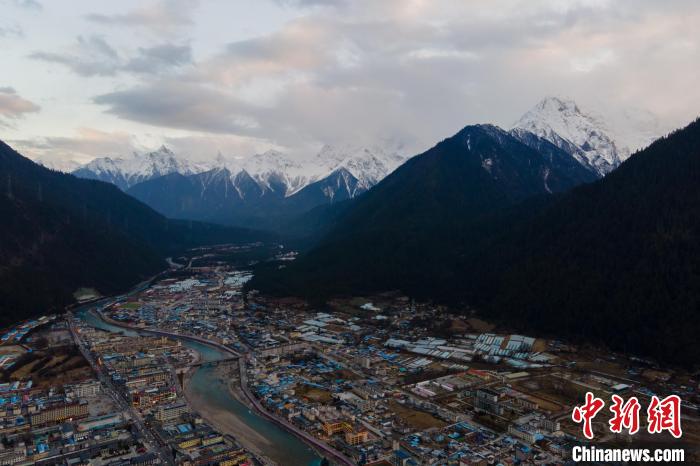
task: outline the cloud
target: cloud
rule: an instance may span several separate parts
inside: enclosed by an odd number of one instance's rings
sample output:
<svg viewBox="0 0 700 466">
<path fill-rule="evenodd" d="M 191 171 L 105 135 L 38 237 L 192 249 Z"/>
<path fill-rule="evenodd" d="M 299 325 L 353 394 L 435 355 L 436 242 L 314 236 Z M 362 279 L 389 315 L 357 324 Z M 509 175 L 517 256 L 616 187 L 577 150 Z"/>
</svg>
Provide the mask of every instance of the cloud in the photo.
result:
<svg viewBox="0 0 700 466">
<path fill-rule="evenodd" d="M 98 157 L 125 157 L 132 153 L 146 153 L 164 144 L 179 156 L 194 160 L 210 160 L 219 153 L 229 156 L 244 156 L 265 151 L 271 148 L 281 149 L 281 147 L 271 146 L 269 141 L 243 136 L 223 134 L 194 134 L 186 136 L 164 136 L 152 135 L 144 140 L 122 131 L 108 132 L 87 127 L 77 128 L 72 136 L 58 137 L 45 137 L 9 140 L 10 144 L 23 154 L 50 167 L 65 169 L 73 169 Z"/>
<path fill-rule="evenodd" d="M 507 127 L 544 95 L 565 94 L 585 105 L 603 102 L 612 107 L 632 106 L 650 109 L 665 121 L 684 122 L 694 117 L 700 107 L 700 67 L 696 59 L 700 50 L 700 2 L 680 0 L 667 4 L 650 0 L 472 0 L 463 3 L 450 0 L 277 0 L 253 5 L 242 15 L 240 2 L 158 1 L 138 2 L 139 7 L 116 14 L 78 14 L 87 28 L 69 47 L 50 49 L 28 36 L 27 42 L 32 58 L 74 71 L 66 80 L 75 90 L 85 77 L 118 77 L 85 84 L 86 112 L 104 112 L 99 121 L 124 120 L 114 124 L 140 135 L 158 132 L 159 140 L 179 145 L 188 153 L 265 150 L 265 145 L 299 152 L 322 143 L 370 143 L 382 139 L 401 140 L 411 153 L 420 151 L 469 124 L 489 121 Z M 68 152 L 65 143 L 87 153 L 101 148 L 95 140 L 77 134 L 66 141 L 50 140 L 52 150 Z M 221 18 L 237 17 L 257 20 L 229 32 Z"/>
<path fill-rule="evenodd" d="M 338 39 L 327 26 L 303 18 L 289 23 L 282 29 L 265 36 L 230 43 L 225 46 L 224 50 L 205 62 L 200 63 L 196 78 L 205 81 L 210 81 L 223 86 L 233 86 L 247 83 L 252 80 L 275 78 L 286 78 L 295 74 L 312 71 L 335 62 L 334 54 Z"/>
<path fill-rule="evenodd" d="M 144 149 L 132 136 L 125 132 L 107 132 L 85 127 L 76 129 L 74 136 L 56 137 L 43 137 L 31 139 L 23 139 L 9 141 L 24 154 L 35 160 L 48 161 L 50 165 L 57 165 L 61 161 L 74 161 L 80 163 L 85 163 L 99 156 L 121 156 Z"/>
<path fill-rule="evenodd" d="M 0 126 L 15 126 L 13 122 L 29 113 L 34 113 L 40 111 L 40 107 L 34 103 L 18 95 L 15 89 L 11 87 L 0 87 Z"/>
<path fill-rule="evenodd" d="M 242 110 L 247 106 L 229 94 L 197 84 L 189 84 L 177 81 L 163 80 L 150 85 L 97 96 L 94 100 L 95 104 L 108 106 L 108 112 L 125 119 L 158 126 L 216 133 L 248 133 L 259 127 L 259 123 L 254 119 L 237 111 Z"/>
<path fill-rule="evenodd" d="M 79 36 L 76 43 L 71 50 L 63 53 L 36 51 L 28 56 L 33 59 L 64 65 L 80 76 L 88 77 L 93 76 L 112 76 L 125 72 L 144 74 L 158 74 L 186 64 L 192 62 L 190 45 L 161 44 L 151 47 L 141 47 L 130 57 L 123 56 L 100 36 L 92 35 L 87 37 Z"/>
<path fill-rule="evenodd" d="M 345 6 L 348 2 L 348 0 L 276 0 L 274 1 L 280 5 L 292 7 L 300 7 L 304 8 L 309 7 L 338 7 Z"/>
<path fill-rule="evenodd" d="M 584 101 L 595 100 L 654 107 L 667 113 L 690 112 L 690 103 L 675 91 L 695 93 L 693 101 L 700 104 L 700 97 L 692 83 L 700 71 L 695 59 L 700 37 L 696 24 L 700 19 L 700 5 L 684 1 L 671 10 L 649 1 L 508 1 L 495 6 L 491 0 L 476 0 L 468 3 L 443 1 L 389 0 L 382 2 L 327 2 L 281 1 L 290 8 L 322 4 L 332 8 L 304 9 L 304 14 L 268 34 L 227 44 L 221 51 L 177 73 L 96 97 L 93 101 L 118 118 L 166 128 L 265 139 L 271 143 L 295 148 L 313 141 L 332 143 L 352 139 L 392 138 L 402 140 L 417 151 L 471 123 L 487 121 L 507 126 L 544 95 L 563 93 Z M 680 70 L 670 77 L 664 70 Z M 670 80 L 681 86 L 661 85 Z"/>
<path fill-rule="evenodd" d="M 24 34 L 22 29 L 19 25 L 14 24 L 8 25 L 0 26 L 0 38 L 13 37 L 22 37 Z"/>
<path fill-rule="evenodd" d="M 192 63 L 192 58 L 191 47 L 187 45 L 162 44 L 156 46 L 138 49 L 138 54 L 130 59 L 122 69 L 139 73 L 157 74 L 164 71 L 177 67 Z"/>
<path fill-rule="evenodd" d="M 110 76 L 116 74 L 119 70 L 121 66 L 121 60 L 117 51 L 108 44 L 103 37 L 92 35 L 87 37 L 82 36 L 78 36 L 77 43 L 71 52 L 62 53 L 37 51 L 29 55 L 30 58 L 60 64 L 69 68 L 74 72 L 82 76 Z"/>
<path fill-rule="evenodd" d="M 123 14 L 106 15 L 95 13 L 85 16 L 90 21 L 102 25 L 119 27 L 142 28 L 163 35 L 169 35 L 183 27 L 191 26 L 193 22 L 191 16 L 193 11 L 199 4 L 199 0 L 161 0 Z"/>
<path fill-rule="evenodd" d="M 278 150 L 284 149 L 279 146 L 271 145 L 269 141 L 252 137 L 226 134 L 197 134 L 189 136 L 179 136 L 165 137 L 163 141 L 165 145 L 173 150 L 175 154 L 195 160 L 210 160 L 219 153 L 229 156 L 246 156 L 257 153 L 261 153 L 271 148 Z"/>
<path fill-rule="evenodd" d="M 12 2 L 15 6 L 26 9 L 31 10 L 40 11 L 44 9 L 41 3 L 35 0 L 12 0 Z"/>
</svg>

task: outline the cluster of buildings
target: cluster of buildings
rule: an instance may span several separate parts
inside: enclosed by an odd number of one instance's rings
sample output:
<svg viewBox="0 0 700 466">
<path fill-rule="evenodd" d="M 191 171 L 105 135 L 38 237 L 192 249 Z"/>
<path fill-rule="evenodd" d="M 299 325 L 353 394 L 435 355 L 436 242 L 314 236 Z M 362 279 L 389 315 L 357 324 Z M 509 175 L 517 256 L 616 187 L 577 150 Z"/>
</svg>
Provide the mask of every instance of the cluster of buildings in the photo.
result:
<svg viewBox="0 0 700 466">
<path fill-rule="evenodd" d="M 162 452 L 161 460 L 187 465 L 202 465 L 217 464 L 226 466 L 254 464 L 254 459 L 234 438 L 217 431 L 205 422 L 197 413 L 193 412 L 182 394 L 181 384 L 192 364 L 198 363 L 198 354 L 184 345 L 180 340 L 161 336 L 130 336 L 98 330 L 88 326 L 79 324 L 80 337 L 86 343 L 92 358 L 106 378 L 106 385 L 115 391 L 115 397 L 125 402 L 124 409 L 139 421 L 151 441 L 150 449 Z"/>
<path fill-rule="evenodd" d="M 95 372 L 93 377 L 56 387 L 33 387 L 28 378 L 0 383 L 0 464 L 55 464 L 58 457 L 67 464 L 138 464 L 229 465 L 265 463 L 265 459 L 246 450 L 233 436 L 218 430 L 189 406 L 182 388 L 201 361 L 200 354 L 181 342 L 183 337 L 217 346 L 231 353 L 232 380 L 239 385 L 241 400 L 253 410 L 292 432 L 336 464 L 413 465 L 563 464 L 569 461 L 573 446 L 584 441 L 580 426 L 572 422 L 570 413 L 588 391 L 609 400 L 612 394 L 643 399 L 655 394 L 677 393 L 684 398 L 683 413 L 697 414 L 698 382 L 691 375 L 681 379 L 644 361 L 590 350 L 586 352 L 560 342 L 501 332 L 474 317 L 455 316 L 444 309 L 392 294 L 332 301 L 322 308 L 313 308 L 301 300 L 272 298 L 243 290 L 251 274 L 219 263 L 205 254 L 200 261 L 205 265 L 180 269 L 171 276 L 133 295 L 121 297 L 102 309 L 103 317 L 114 324 L 142 330 L 138 336 L 100 331 L 75 318 L 68 321 Z M 686 436 L 700 435 L 692 415 L 684 428 Z M 616 440 L 614 434 L 601 431 L 599 440 Z M 7 331 L 14 338 L 28 326 Z"/>
<path fill-rule="evenodd" d="M 628 378 L 643 370 L 630 368 L 628 372 L 603 374 L 577 366 L 577 350 L 560 342 L 543 340 L 523 335 L 497 333 L 478 322 L 471 323 L 434 306 L 413 303 L 405 297 L 390 295 L 374 297 L 372 301 L 359 299 L 337 300 L 321 310 L 308 307 L 304 301 L 288 298 L 280 300 L 240 291 L 250 275 L 221 267 L 202 270 L 195 276 L 160 283 L 142 296 L 141 306 L 123 307 L 111 316 L 138 326 L 194 336 L 222 344 L 245 355 L 244 376 L 246 387 L 266 411 L 358 464 L 549 464 L 566 462 L 574 444 L 582 441 L 580 426 L 571 423 L 571 410 L 588 390 L 608 398 L 613 394 L 636 395 L 651 393 L 640 380 L 635 384 Z"/>
<path fill-rule="evenodd" d="M 81 465 L 147 465 L 159 463 L 157 455 L 149 451 L 138 432 L 134 429 L 133 420 L 104 392 L 102 383 L 92 375 L 82 377 L 65 384 L 32 383 L 32 377 L 41 378 L 43 367 L 48 369 L 63 360 L 61 356 L 53 357 L 65 351 L 65 346 L 50 346 L 42 350 L 48 357 L 19 359 L 17 366 L 3 369 L 3 377 L 18 378 L 22 379 L 4 383 L 0 392 L 0 465 L 51 465 L 58 464 Z M 46 340 L 61 341 L 51 337 L 52 333 L 63 333 L 63 329 L 53 330 L 49 324 L 54 320 L 41 318 L 33 328 L 41 327 L 42 337 L 49 336 Z M 39 351 L 23 343 L 27 355 Z"/>
<path fill-rule="evenodd" d="M 293 300 L 271 300 L 253 293 L 243 296 L 239 287 L 248 277 L 234 272 L 207 272 L 192 278 L 162 283 L 143 296 L 139 306 L 124 306 L 109 315 L 143 328 L 153 328 L 205 338 L 246 354 L 245 379 L 248 387 L 264 409 L 357 463 L 424 464 L 443 461 L 467 464 L 538 457 L 543 463 L 565 459 L 568 444 L 576 438 L 563 432 L 558 419 L 570 415 L 563 403 L 554 410 L 550 404 L 542 406 L 526 392 L 509 387 L 513 381 L 523 382 L 557 365 L 557 357 L 548 343 L 520 335 L 502 335 L 486 332 L 462 332 L 445 336 L 434 335 L 414 322 L 416 315 L 430 322 L 431 310 L 400 297 L 391 299 L 390 306 L 361 301 L 318 312 L 307 309 L 304 303 Z M 163 303 L 154 312 L 153 298 Z"/>
<path fill-rule="evenodd" d="M 634 376 L 650 371 L 627 359 L 621 371 L 616 356 L 607 354 L 585 355 L 559 342 L 477 328 L 482 325 L 447 326 L 449 319 L 460 320 L 441 309 L 416 304 L 399 296 L 377 297 L 381 303 L 352 300 L 333 303 L 319 313 L 298 302 L 251 295 L 246 306 L 231 310 L 234 330 L 248 341 L 255 357 L 248 366 L 249 378 L 257 397 L 272 411 L 362 464 L 554 464 L 569 461 L 573 445 L 582 442 L 581 427 L 571 421 L 571 411 L 589 390 L 608 401 L 613 394 L 643 398 L 660 391 L 686 394 L 685 412 L 696 413 L 698 381 L 683 385 L 658 385 L 650 389 L 650 380 Z M 616 438 L 609 432 L 600 431 L 600 440 Z M 601 358 L 612 359 L 611 370 Z M 285 351 L 275 352 L 275 344 Z"/>
</svg>

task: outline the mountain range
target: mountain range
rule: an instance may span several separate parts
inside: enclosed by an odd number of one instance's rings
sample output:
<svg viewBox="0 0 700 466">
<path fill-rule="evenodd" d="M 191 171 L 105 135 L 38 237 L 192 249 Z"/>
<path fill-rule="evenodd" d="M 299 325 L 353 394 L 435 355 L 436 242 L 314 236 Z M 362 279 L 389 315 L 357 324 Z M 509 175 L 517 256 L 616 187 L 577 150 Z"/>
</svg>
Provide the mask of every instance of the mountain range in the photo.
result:
<svg viewBox="0 0 700 466">
<path fill-rule="evenodd" d="M 543 335 L 605 344 L 614 349 L 654 357 L 676 364 L 691 366 L 697 362 L 700 350 L 694 343 L 700 329 L 698 260 L 700 248 L 700 120 L 659 140 L 630 157 L 602 179 L 567 190 L 567 186 L 582 180 L 553 171 L 560 193 L 549 196 L 543 173 L 552 170 L 541 150 L 530 153 L 514 141 L 521 131 L 507 132 L 491 126 L 470 126 L 411 160 L 334 217 L 326 235 L 294 263 L 260 265 L 250 286 L 271 293 L 298 295 L 321 301 L 335 294 L 359 294 L 400 288 L 412 297 L 477 308 L 486 318 Z"/>
<path fill-rule="evenodd" d="M 420 294 L 426 276 L 439 277 L 446 269 L 443 264 L 454 259 L 450 245 L 455 246 L 473 235 L 473 228 L 501 211 L 530 198 L 566 191 L 580 184 L 596 181 L 597 175 L 579 163 L 569 154 L 548 141 L 533 134 L 516 131 L 510 132 L 492 125 L 473 125 L 442 141 L 424 153 L 410 159 L 364 195 L 344 205 L 326 208 L 342 210 L 340 214 L 327 214 L 333 226 L 321 226 L 329 231 L 304 258 L 288 267 L 292 272 L 265 285 L 284 287 L 274 291 L 285 293 L 325 291 L 347 293 L 365 289 L 369 283 L 376 290 L 392 289 L 400 286 Z"/>
<path fill-rule="evenodd" d="M 0 214 L 4 220 L 0 233 L 0 325 L 41 313 L 60 309 L 74 300 L 73 293 L 80 288 L 93 288 L 103 293 L 118 292 L 165 268 L 165 257 L 196 245 L 245 241 L 270 238 L 258 232 L 167 219 L 149 207 L 110 184 L 99 181 L 81 179 L 43 167 L 20 155 L 7 145 L 0 141 Z"/>
<path fill-rule="evenodd" d="M 84 165 L 72 170 L 72 174 L 80 178 L 91 179 L 112 183 L 124 191 L 141 182 L 174 173 L 189 175 L 207 170 L 207 165 L 194 163 L 182 158 L 176 157 L 174 153 L 163 145 L 160 149 L 142 155 L 134 153 L 131 157 L 123 158 L 119 157 L 115 158 L 105 157 L 98 158 Z"/>
<path fill-rule="evenodd" d="M 326 146 L 314 156 L 297 158 L 273 150 L 246 158 L 218 157 L 207 165 L 185 162 L 165 148 L 143 156 L 98 160 L 74 172 L 77 176 L 103 179 L 121 188 L 40 168 L 2 145 L 0 179 L 8 180 L 0 208 L 12 221 L 2 235 L 1 251 L 2 309 L 30 309 L 65 304 L 69 290 L 85 283 L 110 291 L 160 268 L 164 254 L 189 245 L 232 239 L 263 238 L 263 233 L 167 219 L 144 204 L 168 216 L 300 232 L 309 236 L 297 261 L 260 263 L 250 286 L 272 294 L 304 296 L 318 303 L 338 294 L 356 295 L 399 288 L 413 297 L 478 310 L 485 318 L 544 335 L 606 344 L 613 348 L 692 366 L 700 354 L 691 344 L 700 328 L 697 259 L 700 255 L 700 121 L 647 145 L 659 131 L 654 119 L 644 114 L 628 114 L 616 120 L 599 117 L 567 99 L 546 98 L 506 130 L 490 124 L 470 125 L 423 153 L 408 159 L 389 149 Z"/>
<path fill-rule="evenodd" d="M 111 182 L 167 217 L 199 220 L 238 226 L 273 229 L 283 229 L 294 219 L 316 207 L 340 202 L 363 194 L 408 159 L 395 147 L 389 148 L 382 146 L 364 147 L 353 145 L 332 146 L 326 145 L 317 154 L 307 157 L 295 157 L 273 150 L 247 157 L 225 157 L 220 154 L 214 159 L 204 162 L 192 162 L 164 147 L 144 155 L 135 154 L 126 158 L 99 158 L 74 170 L 75 176 Z M 640 112 L 624 116 L 624 124 L 613 124 L 592 112 L 584 111 L 572 100 L 548 96 L 522 116 L 512 128 L 511 134 L 525 142 L 533 136 L 550 142 L 568 154 L 587 170 L 601 177 L 613 170 L 635 150 L 651 142 L 653 136 L 659 136 L 658 125 L 653 117 Z M 615 128 L 628 128 L 626 132 Z"/>
<path fill-rule="evenodd" d="M 158 151 L 125 159 L 99 158 L 72 172 L 75 176 L 111 182 L 168 217 L 209 221 L 232 225 L 274 228 L 295 215 L 309 210 L 318 205 L 350 199 L 369 189 L 404 161 L 406 157 L 380 147 L 330 146 L 326 145 L 314 157 L 294 158 L 278 151 L 272 150 L 246 158 L 226 158 L 220 155 L 210 162 L 195 164 L 176 157 L 164 146 Z"/>
</svg>

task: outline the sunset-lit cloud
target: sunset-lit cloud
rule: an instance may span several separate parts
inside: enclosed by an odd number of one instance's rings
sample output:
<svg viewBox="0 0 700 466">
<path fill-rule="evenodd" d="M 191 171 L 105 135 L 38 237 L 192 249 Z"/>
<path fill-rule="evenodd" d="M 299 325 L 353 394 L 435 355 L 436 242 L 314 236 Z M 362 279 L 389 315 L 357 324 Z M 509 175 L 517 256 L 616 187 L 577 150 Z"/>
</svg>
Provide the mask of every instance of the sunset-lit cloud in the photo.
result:
<svg viewBox="0 0 700 466">
<path fill-rule="evenodd" d="M 249 151 L 275 147 L 294 153 L 325 143 L 387 139 L 401 141 L 409 151 L 419 151 L 471 123 L 490 122 L 507 127 L 544 95 L 563 94 L 585 104 L 650 109 L 669 128 L 694 118 L 700 108 L 698 49 L 700 4 L 692 1 L 665 3 L 646 0 L 580 0 L 565 2 L 552 0 L 386 1 L 272 0 L 258 2 L 173 0 L 141 2 L 131 0 L 101 10 L 96 3 L 82 0 L 64 12 L 76 27 L 69 31 L 40 32 L 38 27 L 58 12 L 48 3 L 38 12 L 15 6 L 13 20 L 25 31 L 26 40 L 13 39 L 7 86 L 22 87 L 42 108 L 32 128 L 15 124 L 15 140 L 37 138 L 63 152 L 73 143 L 77 151 L 95 150 L 94 156 L 103 155 L 100 145 L 79 146 L 80 128 L 93 127 L 107 133 L 130 134 L 135 141 L 180 142 L 192 156 L 249 155 Z M 71 91 L 65 96 L 51 86 L 58 79 Z M 78 103 L 82 113 L 60 118 Z"/>
<path fill-rule="evenodd" d="M 13 87 L 0 87 L 0 127 L 13 125 L 16 120 L 29 113 L 39 112 L 40 107 L 32 102 L 20 96 Z"/>
</svg>

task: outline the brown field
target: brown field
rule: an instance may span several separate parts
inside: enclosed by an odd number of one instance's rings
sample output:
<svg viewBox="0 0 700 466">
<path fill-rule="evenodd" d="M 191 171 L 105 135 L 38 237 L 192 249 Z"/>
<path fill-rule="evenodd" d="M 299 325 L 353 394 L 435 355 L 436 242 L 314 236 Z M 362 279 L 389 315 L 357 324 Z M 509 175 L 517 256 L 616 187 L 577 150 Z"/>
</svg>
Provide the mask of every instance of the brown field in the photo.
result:
<svg viewBox="0 0 700 466">
<path fill-rule="evenodd" d="M 318 388 L 303 384 L 300 384 L 295 388 L 295 392 L 298 396 L 307 398 L 313 401 L 318 402 L 330 402 L 332 399 L 331 393 L 327 391 Z"/>
<path fill-rule="evenodd" d="M 525 397 L 530 401 L 536 403 L 539 407 L 541 409 L 554 413 L 558 412 L 566 408 L 566 404 L 560 402 L 560 400 L 551 399 L 555 397 L 543 395 L 545 396 L 537 396 L 537 394 L 529 394 Z"/>
<path fill-rule="evenodd" d="M 468 318 L 467 322 L 471 328 L 475 331 L 480 333 L 484 333 L 491 332 L 496 326 L 486 321 L 476 318 Z"/>
<path fill-rule="evenodd" d="M 40 361 L 37 359 L 21 366 L 12 372 L 10 376 L 11 380 L 22 380 L 28 377 L 31 373 L 33 368 L 37 366 Z"/>
<path fill-rule="evenodd" d="M 359 378 L 356 374 L 349 370 L 345 369 L 340 369 L 334 372 L 327 374 L 334 379 L 339 378 L 347 380 L 356 380 Z"/>
<path fill-rule="evenodd" d="M 88 364 L 72 345 L 52 349 L 51 352 L 37 351 L 23 356 L 11 370 L 12 372 L 4 373 L 4 378 L 9 381 L 26 380 L 33 380 L 35 386 L 42 387 L 73 382 L 90 377 L 93 373 Z"/>
<path fill-rule="evenodd" d="M 565 383 L 561 383 L 548 377 L 539 377 L 513 383 L 513 388 L 527 395 L 530 400 L 536 403 L 543 409 L 553 412 L 558 412 L 576 403 L 578 399 L 577 394 L 570 389 Z"/>
<path fill-rule="evenodd" d="M 534 343 L 533 346 L 533 352 L 545 352 L 548 346 L 547 341 L 543 339 L 537 338 Z"/>
<path fill-rule="evenodd" d="M 9 354 L 18 356 L 23 354 L 27 351 L 24 348 L 18 345 L 2 345 L 4 346 L 0 346 L 0 354 L 4 355 Z"/>
<path fill-rule="evenodd" d="M 394 401 L 390 401 L 390 410 L 393 412 L 406 422 L 412 428 L 423 430 L 435 427 L 442 428 L 448 424 L 428 413 L 408 407 Z"/>
</svg>

